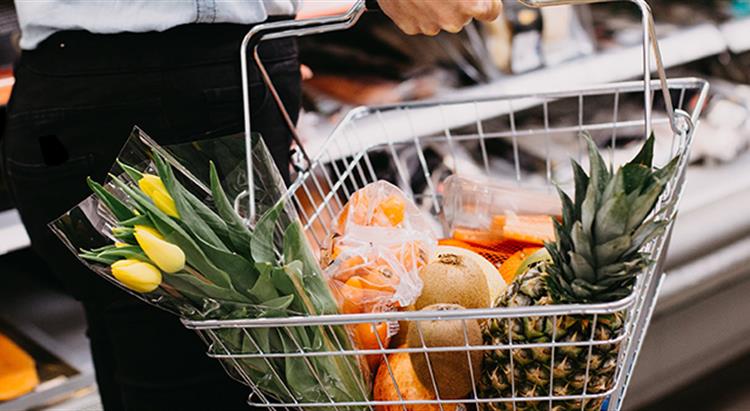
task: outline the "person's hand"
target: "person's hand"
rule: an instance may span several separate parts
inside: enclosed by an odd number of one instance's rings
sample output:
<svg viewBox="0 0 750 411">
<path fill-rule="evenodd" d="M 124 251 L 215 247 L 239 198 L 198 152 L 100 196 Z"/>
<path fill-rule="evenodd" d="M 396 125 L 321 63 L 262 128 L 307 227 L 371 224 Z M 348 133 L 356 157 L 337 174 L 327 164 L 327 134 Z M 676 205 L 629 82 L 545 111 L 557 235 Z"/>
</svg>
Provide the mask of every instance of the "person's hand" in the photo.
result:
<svg viewBox="0 0 750 411">
<path fill-rule="evenodd" d="M 442 30 L 454 33 L 458 32 L 473 19 L 485 21 L 493 21 L 498 17 L 502 9 L 501 0 L 377 0 L 381 10 L 405 33 L 411 35 L 417 34 L 436 35 Z"/>
</svg>

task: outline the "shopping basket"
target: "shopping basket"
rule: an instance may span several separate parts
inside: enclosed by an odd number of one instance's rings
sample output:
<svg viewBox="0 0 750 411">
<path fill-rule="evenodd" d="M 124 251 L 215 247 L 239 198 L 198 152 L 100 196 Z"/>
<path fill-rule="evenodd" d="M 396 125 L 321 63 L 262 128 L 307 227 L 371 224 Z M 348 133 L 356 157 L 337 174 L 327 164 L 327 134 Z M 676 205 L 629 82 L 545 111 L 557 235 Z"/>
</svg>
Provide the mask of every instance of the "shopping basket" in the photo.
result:
<svg viewBox="0 0 750 411">
<path fill-rule="evenodd" d="M 248 405 L 278 409 L 395 409 L 454 410 L 459 403 L 468 408 L 490 403 L 505 404 L 502 409 L 554 409 L 558 401 L 579 401 L 583 410 L 602 402 L 608 410 L 620 410 L 663 280 L 662 269 L 672 227 L 646 246 L 657 262 L 639 275 L 632 293 L 619 301 L 593 304 L 476 309 L 453 311 L 418 311 L 237 320 L 182 320 L 186 327 L 197 331 L 209 346 L 208 356 L 219 359 L 232 376 L 252 388 Z M 659 199 L 656 212 L 674 217 L 681 196 L 692 137 L 707 95 L 708 83 L 696 78 L 666 79 L 649 6 L 644 0 L 631 0 L 642 12 L 643 56 L 643 80 L 514 95 L 486 96 L 471 99 L 412 102 L 373 107 L 359 107 L 348 113 L 321 147 L 300 147 L 297 175 L 287 192 L 286 200 L 292 202 L 313 246 L 322 247 L 333 220 L 355 190 L 385 177 L 401 187 L 421 207 L 438 216 L 441 212 L 440 178 L 461 172 L 455 153 L 468 146 L 479 157 L 480 169 L 491 175 L 494 165 L 488 147 L 502 140 L 512 151 L 512 176 L 521 187 L 534 177 L 524 170 L 521 146 L 533 141 L 544 161 L 542 178 L 547 185 L 567 183 L 553 180 L 556 157 L 550 151 L 551 143 L 568 142 L 567 158 L 585 158 L 579 133 L 584 130 L 609 143 L 603 157 L 613 165 L 615 148 L 626 138 L 645 139 L 654 129 L 671 137 L 671 155 L 681 154 L 678 171 Z M 475 391 L 466 399 L 434 399 L 404 399 L 398 387 L 398 400 L 335 402 L 329 394 L 327 402 L 282 401 L 263 392 L 244 371 L 240 363 L 248 358 L 267 362 L 293 357 L 302 358 L 314 375 L 310 362 L 316 357 L 378 355 L 397 386 L 388 355 L 403 352 L 423 354 L 446 351 L 537 349 L 551 351 L 549 370 L 555 368 L 555 350 L 577 347 L 587 352 L 586 379 L 592 362 L 592 350 L 603 344 L 619 346 L 613 384 L 604 391 L 588 392 L 586 382 L 578 393 L 557 396 L 554 391 L 554 374 L 550 373 L 549 390 L 540 390 L 540 396 L 521 395 L 513 382 L 513 395 L 503 398 L 479 398 Z M 265 352 L 259 347 L 249 351 L 235 351 L 221 341 L 222 329 L 242 330 L 249 340 L 259 328 L 283 333 L 295 328 L 366 324 L 372 327 L 383 322 L 460 321 L 465 329 L 469 320 L 545 318 L 555 322 L 563 316 L 590 316 L 594 330 L 599 319 L 615 314 L 624 314 L 625 324 L 621 333 L 602 340 L 589 336 L 578 342 L 556 341 L 514 344 L 512 336 L 508 344 L 476 346 L 467 343 L 451 347 L 388 347 L 378 336 L 378 349 L 327 349 L 296 344 L 296 349 L 283 352 Z M 366 10 L 361 0 L 345 16 L 264 24 L 253 29 L 244 39 L 241 51 L 247 148 L 251 145 L 247 74 L 248 50 L 255 51 L 261 40 L 321 33 L 351 27 Z M 252 156 L 247 156 L 249 189 L 235 202 L 248 201 L 249 221 L 255 219 Z M 293 125 L 255 52 L 254 58 L 298 144 L 299 140 Z M 530 7 L 591 3 L 603 0 L 522 0 Z M 643 102 L 636 117 L 627 114 L 622 106 L 636 97 Z M 520 111 L 537 114 L 537 122 L 517 122 Z M 612 114 L 604 118 L 590 113 L 592 106 Z M 479 372 L 470 363 L 472 384 L 476 387 Z M 437 162 L 427 151 L 440 152 L 445 158 Z M 654 102 L 664 103 L 664 111 L 653 111 Z M 656 69 L 659 79 L 651 81 L 652 64 Z"/>
</svg>

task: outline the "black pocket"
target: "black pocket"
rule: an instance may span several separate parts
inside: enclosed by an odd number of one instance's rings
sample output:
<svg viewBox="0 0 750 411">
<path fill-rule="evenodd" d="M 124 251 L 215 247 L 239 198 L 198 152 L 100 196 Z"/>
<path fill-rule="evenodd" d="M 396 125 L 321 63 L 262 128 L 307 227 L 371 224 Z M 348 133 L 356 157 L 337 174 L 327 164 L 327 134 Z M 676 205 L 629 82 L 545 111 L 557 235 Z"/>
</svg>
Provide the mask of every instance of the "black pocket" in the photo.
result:
<svg viewBox="0 0 750 411">
<path fill-rule="evenodd" d="M 72 208 L 90 194 L 85 180 L 92 172 L 92 157 L 87 155 L 69 159 L 61 164 L 55 165 L 21 163 L 11 158 L 7 160 L 6 166 L 7 170 L 8 184 L 13 200 L 21 215 L 27 230 L 33 241 L 40 236 L 48 236 L 47 224 Z"/>
</svg>

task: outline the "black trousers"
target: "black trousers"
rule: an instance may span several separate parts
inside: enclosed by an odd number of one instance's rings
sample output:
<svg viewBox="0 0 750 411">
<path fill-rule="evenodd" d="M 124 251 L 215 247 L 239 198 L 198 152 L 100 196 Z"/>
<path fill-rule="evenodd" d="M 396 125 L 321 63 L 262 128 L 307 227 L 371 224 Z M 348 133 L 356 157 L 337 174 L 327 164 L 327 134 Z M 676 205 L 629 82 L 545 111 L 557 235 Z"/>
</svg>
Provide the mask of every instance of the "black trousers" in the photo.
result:
<svg viewBox="0 0 750 411">
<path fill-rule="evenodd" d="M 133 126 L 137 125 L 163 145 L 241 132 L 243 126 L 239 61 L 239 43 L 249 27 L 219 24 L 182 26 L 160 33 L 98 35 L 76 31 L 56 33 L 33 51 L 24 51 L 15 72 L 16 82 L 8 109 L 8 122 L 2 144 L 9 189 L 32 240 L 33 248 L 86 308 L 88 331 L 100 393 L 106 411 L 245 410 L 248 388 L 228 378 L 218 361 L 207 358 L 200 337 L 182 327 L 177 318 L 125 294 L 83 267 L 50 232 L 46 225 L 90 194 L 85 182 L 86 175 L 102 182 Z M 261 132 L 281 170 L 288 172 L 290 135 L 269 92 L 255 72 L 250 76 L 253 130 Z M 290 114 L 296 122 L 300 97 L 300 78 L 295 41 L 279 40 L 262 44 L 260 54 Z"/>
</svg>

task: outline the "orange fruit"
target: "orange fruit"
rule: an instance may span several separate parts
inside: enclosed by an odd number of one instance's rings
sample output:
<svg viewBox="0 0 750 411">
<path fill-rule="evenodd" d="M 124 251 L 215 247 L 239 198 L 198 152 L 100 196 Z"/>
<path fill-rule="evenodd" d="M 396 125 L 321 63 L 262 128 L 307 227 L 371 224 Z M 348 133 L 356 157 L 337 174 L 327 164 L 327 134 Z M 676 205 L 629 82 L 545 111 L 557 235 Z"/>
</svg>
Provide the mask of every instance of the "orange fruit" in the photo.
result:
<svg viewBox="0 0 750 411">
<path fill-rule="evenodd" d="M 387 322 L 376 323 L 378 324 L 364 323 L 356 324 L 353 329 L 356 346 L 360 349 L 380 349 L 387 348 L 390 341 L 388 333 L 389 326 Z M 382 358 L 382 354 L 372 354 L 365 356 L 371 371 L 375 370 Z"/>
<path fill-rule="evenodd" d="M 393 379 L 388 367 L 383 364 L 379 367 L 374 383 L 373 392 L 373 400 L 378 401 L 400 401 L 399 392 L 404 400 L 433 400 L 437 398 L 432 390 L 422 385 L 412 367 L 411 361 L 408 353 L 394 353 L 386 357 L 393 375 Z M 440 406 L 436 404 L 416 404 L 404 406 L 406 411 L 440 411 Z M 404 411 L 404 407 L 400 405 L 375 405 L 375 411 Z M 466 409 L 462 404 L 443 404 L 443 411 L 457 411 Z"/>
<path fill-rule="evenodd" d="M 406 204 L 405 199 L 398 195 L 392 194 L 380 203 L 378 207 L 380 211 L 387 221 L 390 226 L 395 227 L 399 226 L 404 221 Z"/>
<path fill-rule="evenodd" d="M 32 391 L 39 383 L 39 377 L 36 370 L 36 365 L 32 357 L 7 337 L 0 333 L 0 402 L 14 399 Z"/>
<path fill-rule="evenodd" d="M 542 247 L 526 247 L 516 252 L 503 262 L 500 268 L 501 275 L 508 285 L 513 281 L 517 274 L 517 272 L 521 265 L 527 257 L 531 255 Z"/>
</svg>

